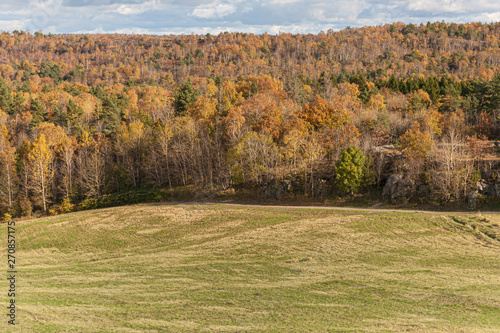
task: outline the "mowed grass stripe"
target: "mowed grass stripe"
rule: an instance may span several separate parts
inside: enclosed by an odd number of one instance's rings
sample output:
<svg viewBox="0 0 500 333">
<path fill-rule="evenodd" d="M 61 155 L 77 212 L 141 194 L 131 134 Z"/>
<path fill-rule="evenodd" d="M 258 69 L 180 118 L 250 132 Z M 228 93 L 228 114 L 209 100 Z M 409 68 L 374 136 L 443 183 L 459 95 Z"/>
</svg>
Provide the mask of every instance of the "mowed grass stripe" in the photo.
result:
<svg viewBox="0 0 500 333">
<path fill-rule="evenodd" d="M 383 213 L 282 208 L 195 205 L 131 206 L 76 213 L 28 221 L 18 222 L 18 326 L 12 332 L 355 332 L 445 331 L 466 332 L 494 332 L 500 330 L 500 242 L 482 231 L 495 235 L 500 217 L 457 214 Z M 10 330 L 5 319 L 0 325 L 1 332 Z M 2 293 L 0 298 L 5 305 L 7 297 Z"/>
</svg>

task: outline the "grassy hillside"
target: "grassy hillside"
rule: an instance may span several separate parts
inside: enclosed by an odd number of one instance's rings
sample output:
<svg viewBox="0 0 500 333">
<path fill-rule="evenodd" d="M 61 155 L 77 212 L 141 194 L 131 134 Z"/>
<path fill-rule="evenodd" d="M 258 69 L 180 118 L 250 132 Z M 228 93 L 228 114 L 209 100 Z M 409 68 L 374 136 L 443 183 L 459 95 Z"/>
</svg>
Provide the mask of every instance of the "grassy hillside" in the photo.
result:
<svg viewBox="0 0 500 333">
<path fill-rule="evenodd" d="M 498 332 L 500 328 L 500 243 L 497 239 L 500 215 L 344 212 L 309 209 L 260 208 L 193 204 L 156 206 L 141 205 L 82 212 L 28 221 L 18 222 L 18 323 L 15 332 L 399 332 L 442 332 Z M 0 283 L 0 300 L 5 313 L 7 281 Z M 3 313 L 0 330 L 9 332 Z M 6 259 L 5 246 L 1 246 L 1 257 Z M 6 226 L 2 225 L 2 237 L 6 238 Z"/>
</svg>

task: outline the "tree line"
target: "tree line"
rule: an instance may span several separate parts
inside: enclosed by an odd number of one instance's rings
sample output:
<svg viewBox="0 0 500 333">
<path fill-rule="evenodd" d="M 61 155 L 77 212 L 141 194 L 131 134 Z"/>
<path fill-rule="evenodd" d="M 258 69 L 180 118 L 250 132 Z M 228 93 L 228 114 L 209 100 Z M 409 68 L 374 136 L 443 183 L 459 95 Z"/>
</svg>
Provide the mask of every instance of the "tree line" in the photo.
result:
<svg viewBox="0 0 500 333">
<path fill-rule="evenodd" d="M 498 138 L 498 115 L 500 99 L 498 24 L 464 24 L 429 23 L 419 26 L 396 24 L 307 35 L 281 34 L 277 36 L 228 33 L 212 36 L 45 35 L 41 33 L 14 32 L 0 34 L 0 165 L 0 212 L 27 216 L 33 209 L 45 212 L 66 209 L 87 199 L 146 188 L 174 188 L 190 186 L 207 191 L 235 188 L 250 188 L 260 191 L 279 181 L 291 180 L 294 194 L 312 197 L 344 195 L 383 187 L 389 174 L 405 174 L 415 193 L 428 188 L 430 199 L 441 201 L 464 201 L 480 178 L 493 178 L 497 168 L 493 140 Z M 375 148 L 389 145 L 390 152 Z"/>
</svg>

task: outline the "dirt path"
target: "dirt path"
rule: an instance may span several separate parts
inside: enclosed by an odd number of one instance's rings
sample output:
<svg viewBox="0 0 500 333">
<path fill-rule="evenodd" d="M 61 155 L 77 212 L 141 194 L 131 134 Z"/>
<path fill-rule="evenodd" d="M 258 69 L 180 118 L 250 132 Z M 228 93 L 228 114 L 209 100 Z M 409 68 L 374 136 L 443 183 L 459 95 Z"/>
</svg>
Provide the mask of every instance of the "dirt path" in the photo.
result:
<svg viewBox="0 0 500 333">
<path fill-rule="evenodd" d="M 262 204 L 240 203 L 213 202 L 209 201 L 198 202 L 194 201 L 190 202 L 169 202 L 149 203 L 152 205 L 165 205 L 188 204 L 216 205 L 231 206 L 261 207 L 262 208 L 280 208 L 303 209 L 320 209 L 329 210 L 352 211 L 379 212 L 391 212 L 410 213 L 414 213 L 437 214 L 437 213 L 448 214 L 458 213 L 463 214 L 500 214 L 498 211 L 443 211 L 421 210 L 400 209 L 392 208 L 361 208 L 351 207 L 329 206 L 307 206 L 285 205 L 272 205 Z"/>
</svg>

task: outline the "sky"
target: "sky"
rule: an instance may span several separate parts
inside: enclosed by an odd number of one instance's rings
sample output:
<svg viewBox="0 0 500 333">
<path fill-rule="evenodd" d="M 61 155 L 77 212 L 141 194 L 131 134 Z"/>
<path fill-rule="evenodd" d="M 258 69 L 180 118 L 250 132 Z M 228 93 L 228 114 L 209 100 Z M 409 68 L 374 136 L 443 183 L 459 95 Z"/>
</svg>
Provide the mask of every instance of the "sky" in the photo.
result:
<svg viewBox="0 0 500 333">
<path fill-rule="evenodd" d="M 419 23 L 442 21 L 459 23 L 470 22 L 481 22 L 488 23 L 500 21 L 500 0 L 386 0 L 249 0 L 149 0 L 145 1 L 133 0 L 0 0 L 0 31 L 26 30 L 31 32 L 42 31 L 46 33 L 116 33 L 139 34 L 217 34 L 225 31 L 234 32 L 265 33 L 276 34 L 280 32 L 297 33 L 317 33 L 324 31 L 371 25 L 379 25 L 392 22 Z"/>
</svg>

